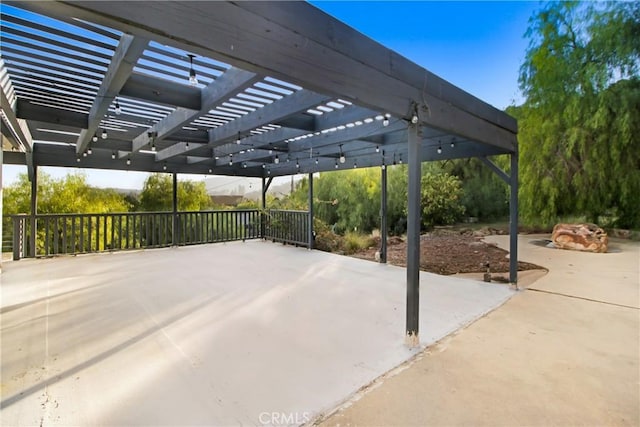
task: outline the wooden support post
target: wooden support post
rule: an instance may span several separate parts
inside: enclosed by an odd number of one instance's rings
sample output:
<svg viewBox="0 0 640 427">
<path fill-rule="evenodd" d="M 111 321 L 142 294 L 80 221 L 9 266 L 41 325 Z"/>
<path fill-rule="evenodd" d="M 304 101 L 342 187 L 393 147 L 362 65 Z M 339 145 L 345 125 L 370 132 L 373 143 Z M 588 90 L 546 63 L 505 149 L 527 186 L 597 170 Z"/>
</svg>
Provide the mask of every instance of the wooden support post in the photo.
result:
<svg viewBox="0 0 640 427">
<path fill-rule="evenodd" d="M 172 174 L 173 179 L 172 192 L 172 208 L 173 228 L 172 244 L 176 247 L 179 243 L 178 217 L 177 212 L 178 208 L 177 203 L 178 205 L 177 196 L 177 172 Z"/>
<path fill-rule="evenodd" d="M 36 214 L 37 216 L 37 193 L 38 189 L 37 178 L 37 165 L 33 164 L 33 175 L 31 181 L 31 189 L 30 212 L 30 222 L 29 245 L 29 256 L 35 258 L 36 256 L 36 247 L 37 225 Z"/>
<path fill-rule="evenodd" d="M 509 229 L 510 241 L 510 251 L 509 279 L 511 283 L 517 286 L 518 256 L 518 151 L 516 151 L 510 155 L 510 225 Z"/>
<path fill-rule="evenodd" d="M 383 163 L 381 170 L 381 225 L 380 229 L 381 237 L 380 263 L 387 263 L 387 238 L 388 234 L 387 213 L 387 170 L 385 165 Z"/>
<path fill-rule="evenodd" d="M 419 133 L 419 125 L 411 124 L 408 130 L 408 206 L 407 229 L 407 295 L 405 344 L 410 347 L 417 347 L 419 343 L 419 292 L 420 270 L 420 257 L 421 191 L 421 139 Z"/>
<path fill-rule="evenodd" d="M 308 198 L 309 198 L 308 204 L 309 202 L 308 221 L 309 221 L 308 228 L 308 249 L 314 249 L 314 241 L 313 220 L 314 216 L 313 201 L 313 173 L 309 173 L 308 176 L 309 194 Z"/>
</svg>

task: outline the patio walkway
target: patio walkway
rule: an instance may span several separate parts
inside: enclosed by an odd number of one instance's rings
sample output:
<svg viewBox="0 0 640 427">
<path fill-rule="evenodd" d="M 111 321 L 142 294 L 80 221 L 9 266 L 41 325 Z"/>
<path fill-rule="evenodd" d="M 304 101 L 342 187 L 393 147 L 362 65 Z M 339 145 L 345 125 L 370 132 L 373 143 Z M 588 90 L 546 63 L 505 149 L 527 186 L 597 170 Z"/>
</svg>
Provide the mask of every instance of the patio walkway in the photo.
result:
<svg viewBox="0 0 640 427">
<path fill-rule="evenodd" d="M 303 423 L 339 404 L 365 385 L 418 353 L 403 347 L 406 272 L 401 268 L 266 242 L 252 241 L 143 251 L 12 262 L 3 265 L 1 299 L 2 375 L 0 425 L 246 425 Z M 514 294 L 507 286 L 421 273 L 421 341 L 428 345 L 493 310 Z"/>
<path fill-rule="evenodd" d="M 636 426 L 640 425 L 640 243 L 617 240 L 610 242 L 610 253 L 596 254 L 549 249 L 529 243 L 544 236 L 519 236 L 520 259 L 547 267 L 549 273 L 533 282 L 528 271 L 520 284 L 530 283 L 528 289 L 519 293 L 498 309 L 456 334 L 429 349 L 398 375 L 378 381 L 364 396 L 360 395 L 320 425 L 325 426 L 454 426 L 458 425 L 491 426 Z M 487 240 L 508 248 L 508 236 L 490 236 Z"/>
</svg>

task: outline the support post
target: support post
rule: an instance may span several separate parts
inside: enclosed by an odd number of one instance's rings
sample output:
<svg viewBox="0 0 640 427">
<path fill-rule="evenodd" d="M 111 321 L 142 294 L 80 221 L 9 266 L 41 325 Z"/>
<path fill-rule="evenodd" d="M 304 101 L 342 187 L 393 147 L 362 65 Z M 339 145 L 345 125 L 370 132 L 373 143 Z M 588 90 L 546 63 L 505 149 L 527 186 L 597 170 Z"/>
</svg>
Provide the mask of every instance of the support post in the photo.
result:
<svg viewBox="0 0 640 427">
<path fill-rule="evenodd" d="M 510 155 L 510 224 L 509 228 L 510 242 L 510 250 L 509 281 L 517 287 L 518 255 L 518 186 L 518 151 L 516 147 L 515 152 Z"/>
<path fill-rule="evenodd" d="M 30 220 L 29 250 L 29 256 L 35 259 L 36 253 L 36 246 L 37 224 L 36 218 L 37 212 L 37 193 L 38 189 L 37 166 L 33 164 L 33 175 L 31 181 L 31 189 L 30 212 L 31 213 Z"/>
<path fill-rule="evenodd" d="M 177 213 L 178 208 L 177 203 L 177 173 L 173 173 L 172 176 L 173 180 L 172 191 L 172 208 L 173 230 L 173 236 L 172 234 L 173 245 L 176 246 L 179 244 L 178 216 Z"/>
<path fill-rule="evenodd" d="M 0 213 L 4 212 L 3 209 L 3 205 L 2 201 L 3 197 L 3 184 L 2 180 L 3 158 L 3 151 L 0 145 Z M 2 252 L 3 232 L 3 222 L 4 221 L 0 220 L 0 275 L 2 271 Z"/>
<path fill-rule="evenodd" d="M 381 225 L 380 229 L 381 237 L 380 263 L 387 263 L 387 238 L 388 234 L 387 213 L 387 170 L 385 165 L 382 165 L 381 172 Z"/>
<path fill-rule="evenodd" d="M 309 195 L 308 196 L 309 200 L 308 202 L 309 206 L 308 219 L 309 223 L 308 224 L 308 249 L 310 250 L 314 248 L 314 239 L 313 220 L 314 216 L 313 201 L 313 173 L 309 173 L 308 176 Z"/>
<path fill-rule="evenodd" d="M 261 194 L 262 198 L 261 201 L 260 224 L 260 238 L 265 238 L 265 226 L 266 204 L 266 178 L 262 176 L 261 184 L 262 182 L 261 190 Z"/>
<path fill-rule="evenodd" d="M 421 206 L 421 139 L 418 124 L 409 124 L 408 131 L 408 206 L 407 229 L 407 293 L 406 316 L 406 329 L 405 342 L 408 347 L 415 347 L 419 345 L 419 291 L 420 269 L 420 242 Z"/>
</svg>

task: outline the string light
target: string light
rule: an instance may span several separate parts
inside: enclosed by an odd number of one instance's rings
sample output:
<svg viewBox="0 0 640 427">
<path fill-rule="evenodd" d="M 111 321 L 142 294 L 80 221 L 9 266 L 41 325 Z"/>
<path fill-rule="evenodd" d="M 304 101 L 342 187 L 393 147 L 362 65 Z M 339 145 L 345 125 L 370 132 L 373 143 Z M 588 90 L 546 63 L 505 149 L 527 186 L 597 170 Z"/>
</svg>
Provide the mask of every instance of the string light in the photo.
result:
<svg viewBox="0 0 640 427">
<path fill-rule="evenodd" d="M 276 156 L 274 159 L 274 163 L 277 164 L 279 164 L 279 156 Z"/>
<path fill-rule="evenodd" d="M 94 143 L 98 141 L 98 137 L 97 134 L 93 134 L 95 135 L 92 137 L 92 140 Z"/>
<path fill-rule="evenodd" d="M 90 155 L 92 154 L 92 149 L 90 148 L 87 149 L 87 154 Z"/>
<path fill-rule="evenodd" d="M 383 126 L 388 126 L 390 122 L 389 123 L 390 114 L 388 113 L 386 113 L 384 118 L 383 121 Z"/>
<path fill-rule="evenodd" d="M 118 101 L 116 97 L 115 102 L 115 113 L 116 115 L 120 115 L 122 112 L 122 110 Z"/>
<path fill-rule="evenodd" d="M 116 158 L 116 153 L 114 152 L 112 152 L 111 157 L 112 160 L 115 160 Z"/>
<path fill-rule="evenodd" d="M 108 135 L 106 130 L 104 129 L 103 128 L 101 135 L 102 140 L 107 139 Z"/>
<path fill-rule="evenodd" d="M 127 166 L 128 165 L 131 165 L 131 160 L 129 157 L 126 161 Z"/>
<path fill-rule="evenodd" d="M 335 163 L 335 169 L 338 169 L 339 167 L 337 160 Z"/>
<path fill-rule="evenodd" d="M 198 85 L 198 81 L 195 70 L 194 71 L 193 64 L 193 60 L 196 56 L 193 54 L 186 54 L 189 58 L 190 63 L 189 78 L 189 82 L 191 86 L 196 86 Z"/>
<path fill-rule="evenodd" d="M 342 151 L 342 143 L 340 146 L 340 156 L 339 160 L 341 164 L 344 164 L 346 160 L 346 158 L 343 152 Z"/>
<path fill-rule="evenodd" d="M 167 166 L 166 161 L 163 165 L 163 170 L 166 171 L 167 170 Z"/>
<path fill-rule="evenodd" d="M 437 149 L 437 153 L 440 154 L 442 153 L 442 149 L 440 145 Z"/>
<path fill-rule="evenodd" d="M 377 154 L 378 152 L 379 154 L 380 149 L 379 146 L 376 146 L 375 150 Z"/>
</svg>

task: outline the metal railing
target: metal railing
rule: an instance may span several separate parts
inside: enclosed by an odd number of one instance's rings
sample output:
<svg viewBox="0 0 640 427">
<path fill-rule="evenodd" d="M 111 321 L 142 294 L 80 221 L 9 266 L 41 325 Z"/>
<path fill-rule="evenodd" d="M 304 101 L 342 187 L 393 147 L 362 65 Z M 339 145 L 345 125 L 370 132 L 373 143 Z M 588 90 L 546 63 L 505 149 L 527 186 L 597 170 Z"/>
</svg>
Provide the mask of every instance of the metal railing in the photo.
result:
<svg viewBox="0 0 640 427">
<path fill-rule="evenodd" d="M 268 210 L 265 215 L 264 238 L 271 241 L 306 246 L 309 244 L 309 212 L 305 211 L 277 210 Z"/>
<path fill-rule="evenodd" d="M 308 246 L 308 211 L 296 211 L 271 210 L 263 212 L 256 210 L 220 210 L 216 211 L 173 212 L 152 212 L 85 214 L 42 214 L 33 216 L 24 214 L 4 217 L 4 236 L 10 235 L 10 242 L 3 242 L 3 250 L 12 251 L 14 261 L 26 257 L 43 257 L 64 254 L 73 254 L 164 247 L 175 245 L 190 245 L 263 238 L 279 242 Z"/>
</svg>

